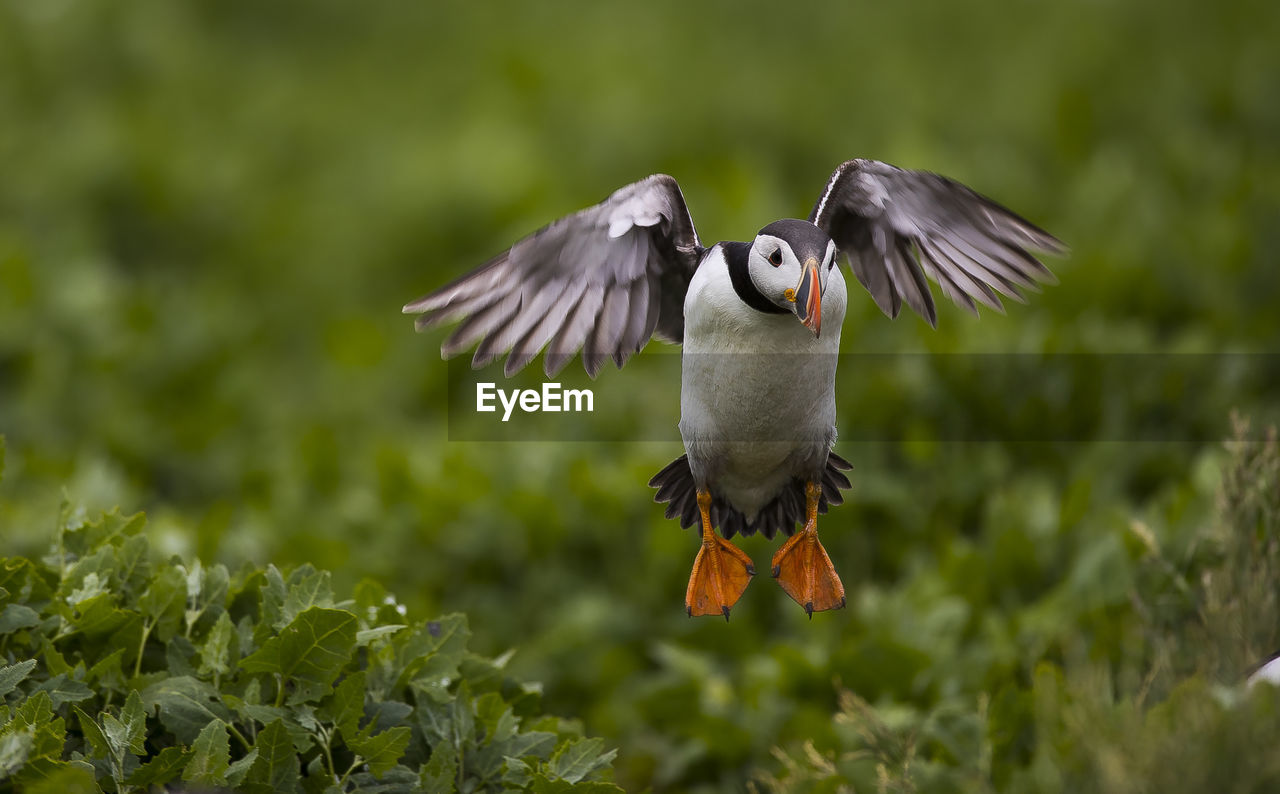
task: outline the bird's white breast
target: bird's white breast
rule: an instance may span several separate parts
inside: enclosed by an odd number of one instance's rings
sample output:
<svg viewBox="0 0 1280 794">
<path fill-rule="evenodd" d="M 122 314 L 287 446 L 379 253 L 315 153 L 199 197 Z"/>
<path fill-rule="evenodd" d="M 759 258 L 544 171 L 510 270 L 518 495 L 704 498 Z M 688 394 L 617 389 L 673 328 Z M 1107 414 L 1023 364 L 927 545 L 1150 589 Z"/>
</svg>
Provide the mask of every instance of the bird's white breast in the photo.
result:
<svg viewBox="0 0 1280 794">
<path fill-rule="evenodd" d="M 694 275 L 685 299 L 680 429 L 695 477 L 706 482 L 750 518 L 820 454 L 822 463 L 835 431 L 834 379 L 847 294 L 839 267 L 831 271 L 822 301 L 822 335 L 817 339 L 792 313 L 768 314 L 747 306 L 734 290 L 722 250 L 716 245 Z"/>
</svg>

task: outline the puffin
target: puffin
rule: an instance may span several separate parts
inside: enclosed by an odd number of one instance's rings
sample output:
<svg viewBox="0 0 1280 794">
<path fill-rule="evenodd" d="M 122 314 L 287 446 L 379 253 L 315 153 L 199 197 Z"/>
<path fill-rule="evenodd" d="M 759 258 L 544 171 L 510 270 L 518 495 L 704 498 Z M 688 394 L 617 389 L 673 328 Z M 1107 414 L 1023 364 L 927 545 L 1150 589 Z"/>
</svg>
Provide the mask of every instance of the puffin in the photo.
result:
<svg viewBox="0 0 1280 794">
<path fill-rule="evenodd" d="M 831 450 L 836 437 L 835 375 L 848 294 L 842 266 L 847 266 L 885 316 L 896 319 L 904 303 L 936 329 L 937 311 L 927 278 L 935 282 L 946 297 L 977 316 L 979 304 L 1003 313 L 1002 296 L 1018 302 L 1056 278 L 1038 256 L 1066 252 L 1060 240 L 1012 211 L 948 177 L 867 159 L 845 161 L 830 175 L 807 219 L 785 218 L 764 225 L 750 242 L 701 243 L 678 182 L 659 173 L 620 188 L 599 203 L 548 224 L 470 273 L 403 307 L 420 331 L 455 322 L 459 325 L 440 345 L 445 359 L 476 346 L 471 366 L 482 369 L 503 356 L 508 378 L 543 353 L 544 372 L 552 378 L 580 351 L 585 370 L 593 380 L 609 358 L 620 368 L 652 339 L 682 345 L 679 431 L 686 452 L 655 475 L 649 483 L 669 517 L 699 528 L 700 538 L 684 600 L 688 616 L 720 615 L 726 619 L 756 572 L 752 559 L 731 540 L 739 535 L 789 536 L 772 557 L 770 574 L 808 614 L 846 606 L 845 589 L 818 535 L 816 516 L 841 503 L 851 465 Z"/>
</svg>

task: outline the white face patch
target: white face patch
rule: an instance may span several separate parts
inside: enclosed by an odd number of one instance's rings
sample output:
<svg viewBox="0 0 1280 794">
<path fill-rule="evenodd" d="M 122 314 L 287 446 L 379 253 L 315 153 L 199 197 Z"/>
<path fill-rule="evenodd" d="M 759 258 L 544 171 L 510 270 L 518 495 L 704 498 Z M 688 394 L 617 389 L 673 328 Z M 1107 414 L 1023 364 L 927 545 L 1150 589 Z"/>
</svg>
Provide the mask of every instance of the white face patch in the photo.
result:
<svg viewBox="0 0 1280 794">
<path fill-rule="evenodd" d="M 788 242 L 781 238 L 771 235 L 759 235 L 754 242 L 749 258 L 748 269 L 752 280 L 757 288 L 768 300 L 781 307 L 791 309 L 794 304 L 786 298 L 789 291 L 793 296 L 801 277 L 802 266 Z"/>
</svg>

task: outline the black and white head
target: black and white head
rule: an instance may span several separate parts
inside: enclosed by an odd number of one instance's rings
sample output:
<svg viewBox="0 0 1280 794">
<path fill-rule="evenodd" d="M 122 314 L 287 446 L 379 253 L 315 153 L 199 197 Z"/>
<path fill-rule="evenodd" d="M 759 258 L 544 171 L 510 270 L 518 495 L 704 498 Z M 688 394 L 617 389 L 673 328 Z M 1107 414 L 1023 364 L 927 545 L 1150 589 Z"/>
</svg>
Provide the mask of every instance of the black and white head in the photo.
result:
<svg viewBox="0 0 1280 794">
<path fill-rule="evenodd" d="M 818 337 L 821 329 L 821 300 L 827 286 L 829 273 L 835 267 L 838 250 L 828 233 L 808 221 L 796 219 L 782 219 L 769 224 L 759 231 L 752 245 L 748 262 L 748 272 L 757 289 L 768 299 L 781 307 L 794 311 L 798 319 Z"/>
</svg>

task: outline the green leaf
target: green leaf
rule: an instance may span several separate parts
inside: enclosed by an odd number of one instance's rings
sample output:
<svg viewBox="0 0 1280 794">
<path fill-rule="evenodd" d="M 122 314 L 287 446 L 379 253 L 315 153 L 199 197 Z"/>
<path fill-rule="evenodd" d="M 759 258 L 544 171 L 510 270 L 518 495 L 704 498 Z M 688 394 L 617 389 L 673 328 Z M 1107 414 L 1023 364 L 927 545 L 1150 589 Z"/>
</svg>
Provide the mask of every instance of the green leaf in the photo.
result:
<svg viewBox="0 0 1280 794">
<path fill-rule="evenodd" d="M 109 751 L 108 755 L 113 758 L 122 759 L 130 749 L 127 739 L 127 730 L 120 720 L 109 713 L 104 712 L 99 715 L 102 732 L 106 739 Z"/>
<path fill-rule="evenodd" d="M 163 642 L 174 636 L 180 627 L 185 613 L 186 589 L 186 581 L 180 566 L 171 563 L 159 566 L 147 590 L 138 600 L 138 607 L 143 617 L 156 626 L 156 637 Z"/>
<path fill-rule="evenodd" d="M 235 789 L 239 788 L 258 757 L 258 751 L 256 748 L 249 751 L 244 757 L 233 763 L 228 768 L 225 777 L 227 785 Z"/>
<path fill-rule="evenodd" d="M 0 668 L 0 699 L 15 689 L 17 685 L 23 681 L 35 667 L 38 662 L 34 658 Z"/>
<path fill-rule="evenodd" d="M 224 695 L 223 699 L 237 714 L 246 719 L 256 721 L 264 725 L 279 719 L 288 718 L 289 710 L 283 707 L 278 707 L 261 704 L 250 704 L 229 695 Z"/>
<path fill-rule="evenodd" d="M 254 748 L 258 754 L 242 784 L 245 791 L 272 794 L 276 792 L 297 792 L 299 788 L 300 772 L 299 759 L 288 731 L 282 720 L 276 720 L 259 732 Z"/>
<path fill-rule="evenodd" d="M 278 569 L 273 565 L 268 565 L 264 577 L 264 581 L 261 588 L 261 602 L 262 618 L 260 624 L 261 629 L 266 630 L 283 628 L 289 621 L 284 618 L 284 604 L 288 594 L 287 588 L 283 578 Z"/>
<path fill-rule="evenodd" d="M 298 687 L 288 701 L 293 704 L 316 700 L 329 692 L 332 683 L 355 650 L 356 619 L 354 615 L 343 610 L 314 607 L 300 614 L 282 630 L 279 636 L 269 639 L 257 652 L 241 661 L 241 668 L 249 672 L 279 673 L 293 680 Z"/>
<path fill-rule="evenodd" d="M 166 747 L 128 776 L 126 782 L 131 785 L 143 787 L 148 789 L 175 781 L 181 772 L 187 765 L 191 756 L 191 750 L 180 747 Z"/>
<path fill-rule="evenodd" d="M 282 612 L 282 620 L 286 623 L 291 622 L 304 612 L 314 607 L 331 608 L 335 605 L 330 582 L 329 571 L 316 571 L 311 565 L 304 565 L 291 574 Z"/>
<path fill-rule="evenodd" d="M 441 741 L 433 746 L 429 761 L 420 768 L 419 783 L 422 790 L 430 792 L 441 792 L 441 794 L 450 794 L 456 790 L 459 762 L 456 748 L 450 743 Z"/>
<path fill-rule="evenodd" d="M 312 706 L 303 704 L 285 710 L 288 715 L 302 727 L 309 732 L 319 733 L 321 727 L 320 722 L 316 714 L 315 710 Z"/>
<path fill-rule="evenodd" d="M 521 758 L 528 756 L 535 756 L 541 759 L 546 759 L 549 753 L 554 749 L 558 735 L 554 733 L 543 731 L 529 731 L 516 734 L 507 741 L 496 746 L 497 750 L 505 756 Z"/>
<path fill-rule="evenodd" d="M 165 643 L 165 663 L 169 676 L 187 676 L 196 677 L 197 671 L 193 661 L 197 653 L 195 646 L 184 636 L 176 634 Z"/>
<path fill-rule="evenodd" d="M 113 754 L 117 757 L 122 757 L 127 753 L 140 756 L 145 754 L 145 748 L 142 743 L 142 737 L 138 737 L 135 743 L 129 726 L 121 719 L 109 713 L 101 713 L 101 726 Z"/>
<path fill-rule="evenodd" d="M 159 681 L 142 691 L 141 696 L 147 708 L 159 708 L 161 721 L 183 744 L 191 744 L 208 723 L 213 720 L 230 721 L 231 714 L 219 698 L 216 690 L 208 683 L 186 676 L 179 676 Z"/>
<path fill-rule="evenodd" d="M 87 713 L 77 706 L 73 706 L 73 710 L 79 721 L 81 730 L 93 753 L 101 759 L 109 758 L 111 754 L 110 744 L 98 723 Z"/>
<path fill-rule="evenodd" d="M 358 631 L 356 637 L 356 643 L 360 646 L 365 646 L 377 639 L 397 633 L 408 626 L 404 624 L 390 624 L 364 630 Z"/>
<path fill-rule="evenodd" d="M 95 570 L 84 575 L 80 582 L 80 586 L 73 589 L 66 599 L 67 603 L 73 606 L 78 606 L 85 602 L 102 595 L 108 592 L 107 583 L 101 579 Z"/>
<path fill-rule="evenodd" d="M 127 731 L 127 739 L 131 750 L 138 755 L 145 755 L 144 743 L 146 736 L 146 711 L 139 693 L 135 690 L 130 692 L 120 714 L 120 720 Z"/>
<path fill-rule="evenodd" d="M 88 637 L 97 638 L 126 631 L 127 624 L 139 622 L 135 613 L 117 607 L 114 593 L 104 592 L 89 599 L 75 604 L 79 615 L 71 621 L 72 627 Z"/>
<path fill-rule="evenodd" d="M 382 700 L 368 703 L 365 709 L 365 714 L 378 729 L 384 729 L 398 725 L 405 725 L 409 723 L 415 709 L 412 705 L 396 700 Z M 366 731 L 373 730 L 366 725 Z"/>
<path fill-rule="evenodd" d="M 89 764 L 80 760 L 66 761 L 44 760 L 37 764 L 29 765 L 18 777 L 19 789 L 25 794 L 100 794 L 101 790 L 96 781 L 94 768 Z"/>
<path fill-rule="evenodd" d="M 229 587 L 229 575 L 225 566 L 220 564 L 205 568 L 197 558 L 185 572 L 187 600 L 184 615 L 188 630 L 198 622 L 202 616 L 211 610 L 216 614 L 222 615 Z"/>
<path fill-rule="evenodd" d="M 184 781 L 211 786 L 221 786 L 225 781 L 230 762 L 229 737 L 225 723 L 217 719 L 209 723 L 197 737 L 191 748 L 191 757 L 181 776 Z"/>
<path fill-rule="evenodd" d="M 43 584 L 43 579 L 32 576 L 32 561 L 19 557 L 0 558 L 0 584 L 11 596 L 22 600 L 31 601 L 35 595 L 27 591 L 34 583 Z M 47 584 L 44 589 L 48 590 Z"/>
<path fill-rule="evenodd" d="M 33 763 L 39 770 L 49 766 L 45 762 L 57 761 L 61 756 L 65 740 L 65 722 L 61 717 L 55 719 L 49 694 L 42 691 L 28 698 L 16 709 L 6 725 L 0 728 L 0 737 L 24 732 L 31 737 L 32 743 L 28 751 L 27 766 L 22 775 L 32 771 Z"/>
<path fill-rule="evenodd" d="M 40 619 L 37 612 L 24 604 L 7 604 L 0 614 L 0 635 L 10 634 L 25 628 L 31 628 L 39 625 Z"/>
<path fill-rule="evenodd" d="M 350 748 L 365 759 L 375 777 L 379 777 L 396 765 L 407 748 L 411 733 L 410 728 L 401 726 L 391 728 L 375 735 L 349 742 Z"/>
<path fill-rule="evenodd" d="M 66 550 L 78 557 L 86 557 L 112 541 L 138 534 L 145 525 L 145 515 L 141 513 L 125 516 L 116 508 L 108 512 L 104 512 L 94 521 L 81 522 L 74 526 L 67 527 L 63 534 L 63 543 Z"/>
<path fill-rule="evenodd" d="M 353 590 L 353 597 L 358 610 L 362 614 L 367 613 L 371 615 L 386 605 L 388 600 L 394 603 L 394 597 L 389 594 L 385 586 L 380 582 L 366 577 L 357 582 Z"/>
<path fill-rule="evenodd" d="M 185 573 L 186 592 L 188 604 L 192 605 L 196 604 L 201 594 L 204 578 L 203 574 L 204 570 L 202 563 L 199 559 L 195 559 L 190 566 L 179 566 Z"/>
<path fill-rule="evenodd" d="M 573 783 L 580 781 L 593 771 L 610 763 L 616 755 L 616 750 L 604 751 L 604 740 L 600 738 L 571 739 L 555 751 L 546 767 L 553 777 Z"/>
<path fill-rule="evenodd" d="M 199 671 L 200 676 L 224 675 L 230 671 L 231 642 L 235 634 L 235 630 L 228 613 L 224 611 L 219 616 L 204 641 L 199 647 L 200 658 Z"/>
<path fill-rule="evenodd" d="M 522 789 L 531 783 L 533 771 L 527 762 L 518 757 L 504 756 L 505 769 L 501 779 L 503 783 L 513 787 Z"/>
<path fill-rule="evenodd" d="M 120 689 L 124 687 L 125 681 L 122 666 L 126 648 L 118 648 L 101 659 L 90 668 L 86 675 L 86 680 L 92 684 L 100 691 L 111 689 Z"/>
<path fill-rule="evenodd" d="M 150 545 L 147 536 L 140 534 L 128 538 L 121 547 L 117 555 L 118 567 L 116 574 L 125 592 L 135 598 L 144 591 L 151 574 L 150 553 Z"/>
<path fill-rule="evenodd" d="M 417 693 L 418 705 L 415 712 L 420 730 L 428 743 L 434 745 L 439 742 L 447 742 L 459 746 L 474 740 L 474 715 L 466 681 L 463 681 L 451 699 L 442 699 L 431 696 L 439 690 Z"/>
<path fill-rule="evenodd" d="M 489 692 L 478 697 L 475 702 L 475 712 L 478 723 L 484 731 L 486 744 L 507 742 L 515 733 L 518 723 L 511 709 L 497 692 Z"/>
<path fill-rule="evenodd" d="M 260 705 L 263 701 L 261 695 L 261 687 L 259 679 L 253 678 L 244 689 L 243 698 L 246 704 L 253 705 Z"/>
<path fill-rule="evenodd" d="M 465 656 L 470 634 L 465 616 L 460 614 L 450 614 L 439 619 L 421 624 L 406 638 L 396 637 L 397 663 L 401 671 L 396 686 L 398 690 L 412 680 L 438 682 L 442 679 L 456 677 L 459 665 Z"/>
<path fill-rule="evenodd" d="M 53 718 L 52 702 L 48 692 L 39 691 L 25 700 L 16 710 L 8 725 L 4 726 L 3 732 L 26 729 L 37 730 L 49 724 Z"/>
<path fill-rule="evenodd" d="M 586 781 L 574 783 L 558 778 L 549 778 L 541 774 L 534 774 L 531 779 L 529 790 L 536 794 L 625 794 L 621 788 L 611 783 L 592 781 Z"/>
<path fill-rule="evenodd" d="M 346 677 L 335 689 L 332 697 L 320 711 L 322 718 L 336 725 L 345 740 L 349 741 L 358 735 L 359 722 L 363 714 L 366 691 L 367 676 L 365 671 L 360 671 Z"/>
<path fill-rule="evenodd" d="M 419 784 L 419 776 L 414 770 L 402 765 L 397 765 L 376 778 L 369 772 L 355 772 L 348 780 L 348 791 L 352 794 L 419 794 L 422 790 Z"/>
<path fill-rule="evenodd" d="M 0 735 L 0 780 L 6 779 L 22 768 L 30 755 L 34 745 L 33 732 L 25 730 Z"/>
<path fill-rule="evenodd" d="M 96 549 L 93 553 L 74 562 L 64 576 L 58 592 L 69 593 L 64 599 L 68 604 L 75 605 L 99 594 L 113 591 L 117 566 L 117 551 L 114 546 L 107 545 Z"/>
<path fill-rule="evenodd" d="M 96 693 L 82 682 L 70 678 L 64 673 L 55 676 L 43 682 L 32 690 L 33 692 L 40 691 L 49 693 L 54 710 L 59 709 L 64 703 L 78 703 L 93 697 Z"/>
<path fill-rule="evenodd" d="M 70 672 L 72 668 L 49 638 L 42 635 L 40 639 L 40 652 L 39 656 L 48 672 L 55 675 Z"/>
<path fill-rule="evenodd" d="M 204 612 L 212 608 L 221 609 L 225 604 L 230 587 L 230 575 L 225 565 L 219 563 L 209 567 L 205 568 L 202 577 L 200 592 L 196 605 Z"/>
</svg>

